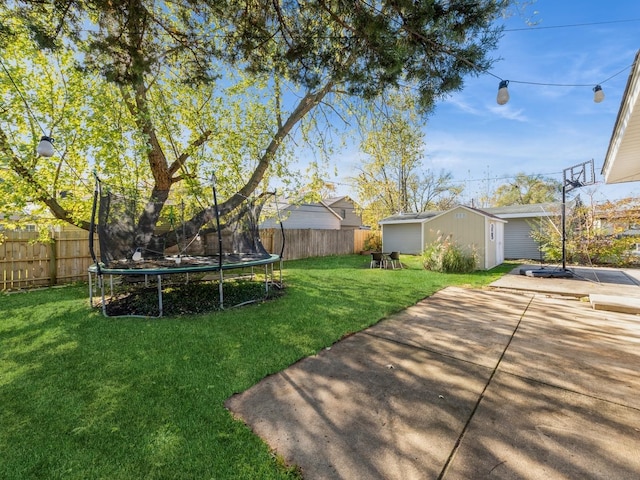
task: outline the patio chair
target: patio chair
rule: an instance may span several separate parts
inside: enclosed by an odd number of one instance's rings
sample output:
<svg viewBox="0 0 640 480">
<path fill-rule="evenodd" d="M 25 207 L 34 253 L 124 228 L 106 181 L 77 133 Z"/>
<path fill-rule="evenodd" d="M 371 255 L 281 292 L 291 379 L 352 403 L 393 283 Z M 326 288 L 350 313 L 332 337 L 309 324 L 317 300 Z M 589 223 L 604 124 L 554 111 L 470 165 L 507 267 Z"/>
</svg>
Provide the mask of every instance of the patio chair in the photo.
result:
<svg viewBox="0 0 640 480">
<path fill-rule="evenodd" d="M 396 267 L 396 262 L 400 269 L 404 268 L 403 267 L 400 261 L 399 252 L 391 252 L 388 256 L 388 262 L 390 262 L 393 269 L 397 268 Z"/>
<path fill-rule="evenodd" d="M 372 252 L 371 255 L 371 259 L 370 268 L 386 268 L 386 260 L 384 256 L 381 252 Z"/>
</svg>

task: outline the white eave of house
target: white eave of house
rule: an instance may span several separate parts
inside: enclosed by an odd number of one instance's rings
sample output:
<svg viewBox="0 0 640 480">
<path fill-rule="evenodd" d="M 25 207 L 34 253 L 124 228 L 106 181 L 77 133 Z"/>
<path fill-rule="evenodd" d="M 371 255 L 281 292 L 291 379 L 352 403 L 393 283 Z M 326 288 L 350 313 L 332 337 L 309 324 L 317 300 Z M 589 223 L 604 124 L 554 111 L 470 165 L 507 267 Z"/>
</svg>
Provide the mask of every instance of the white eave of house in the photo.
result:
<svg viewBox="0 0 640 480">
<path fill-rule="evenodd" d="M 604 178 L 606 184 L 613 184 L 640 180 L 640 49 L 636 54 L 621 103 L 601 173 Z"/>
</svg>

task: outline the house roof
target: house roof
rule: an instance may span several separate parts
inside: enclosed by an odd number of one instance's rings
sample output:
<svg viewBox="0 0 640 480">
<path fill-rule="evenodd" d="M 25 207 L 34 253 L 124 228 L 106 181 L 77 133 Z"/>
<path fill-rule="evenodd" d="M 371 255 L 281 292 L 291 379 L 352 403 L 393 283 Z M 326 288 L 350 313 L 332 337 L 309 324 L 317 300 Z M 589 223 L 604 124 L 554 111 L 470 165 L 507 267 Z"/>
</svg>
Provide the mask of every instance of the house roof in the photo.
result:
<svg viewBox="0 0 640 480">
<path fill-rule="evenodd" d="M 328 205 L 332 205 L 344 199 L 353 203 L 353 201 L 350 197 L 346 196 L 341 196 L 339 197 L 328 197 L 323 199 L 322 201 Z"/>
<path fill-rule="evenodd" d="M 636 181 L 640 181 L 640 54 L 640 49 L 636 54 L 619 110 L 601 173 L 605 179 L 605 183 L 610 184 Z"/>
</svg>

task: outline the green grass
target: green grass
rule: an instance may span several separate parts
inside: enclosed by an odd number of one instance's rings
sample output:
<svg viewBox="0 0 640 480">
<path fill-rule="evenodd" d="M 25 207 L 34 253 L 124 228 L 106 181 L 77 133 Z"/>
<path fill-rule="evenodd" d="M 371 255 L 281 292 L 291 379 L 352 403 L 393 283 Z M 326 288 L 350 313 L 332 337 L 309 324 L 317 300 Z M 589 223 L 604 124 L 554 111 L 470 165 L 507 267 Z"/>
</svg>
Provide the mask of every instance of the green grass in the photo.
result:
<svg viewBox="0 0 640 480">
<path fill-rule="evenodd" d="M 353 255 L 285 262 L 284 280 L 287 286 L 284 296 L 271 301 L 222 312 L 160 319 L 106 318 L 88 306 L 87 285 L 81 285 L 0 296 L 0 479 L 273 479 L 296 478 L 296 471 L 286 468 L 248 428 L 231 417 L 224 407 L 225 399 L 252 386 L 268 374 L 275 373 L 333 343 L 345 335 L 363 329 L 448 285 L 484 286 L 514 267 L 508 264 L 492 271 L 460 275 L 446 275 L 423 270 L 418 257 L 402 257 L 410 267 L 404 270 L 368 269 L 369 257 Z"/>
</svg>

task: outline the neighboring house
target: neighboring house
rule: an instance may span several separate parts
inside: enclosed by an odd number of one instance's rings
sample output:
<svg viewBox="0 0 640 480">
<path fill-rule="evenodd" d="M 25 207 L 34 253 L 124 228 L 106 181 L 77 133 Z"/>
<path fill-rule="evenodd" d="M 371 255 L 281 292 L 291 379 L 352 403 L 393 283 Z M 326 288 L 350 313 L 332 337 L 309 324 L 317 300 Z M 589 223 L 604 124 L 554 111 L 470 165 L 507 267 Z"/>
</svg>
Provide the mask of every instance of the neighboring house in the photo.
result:
<svg viewBox="0 0 640 480">
<path fill-rule="evenodd" d="M 278 203 L 278 209 L 283 228 L 288 229 L 321 229 L 348 230 L 359 229 L 362 225 L 361 216 L 357 214 L 355 203 L 347 196 L 327 198 L 315 203 Z M 269 206 L 270 217 L 261 223 L 260 228 L 279 228 L 278 218 L 274 215 L 276 206 Z"/>
<path fill-rule="evenodd" d="M 24 220 L 26 218 L 30 218 L 32 222 L 34 220 L 25 214 L 16 214 L 8 216 L 8 217 L 0 213 L 0 231 L 11 230 L 33 232 L 37 231 L 37 227 L 35 223 L 22 224 L 19 228 L 15 229 L 15 223 L 20 220 Z M 11 228 L 7 228 L 7 225 L 11 225 Z"/>
<path fill-rule="evenodd" d="M 389 252 L 396 251 L 407 254 L 420 254 L 424 249 L 426 245 L 435 241 L 442 235 L 451 236 L 452 240 L 463 248 L 474 247 L 478 255 L 478 268 L 487 270 L 501 264 L 504 260 L 504 225 L 508 222 L 484 211 L 464 206 L 458 206 L 444 212 L 424 212 L 416 214 L 402 214 L 388 217 L 379 222 L 382 228 L 383 251 Z"/>
<path fill-rule="evenodd" d="M 559 217 L 561 213 L 561 203 L 543 203 L 539 204 L 515 205 L 510 206 L 485 208 L 482 210 L 508 221 L 504 228 L 504 251 L 505 259 L 518 259 L 543 260 L 543 255 L 538 242 L 533 239 L 533 232 L 543 227 L 543 222 L 551 221 L 551 217 Z"/>
</svg>

